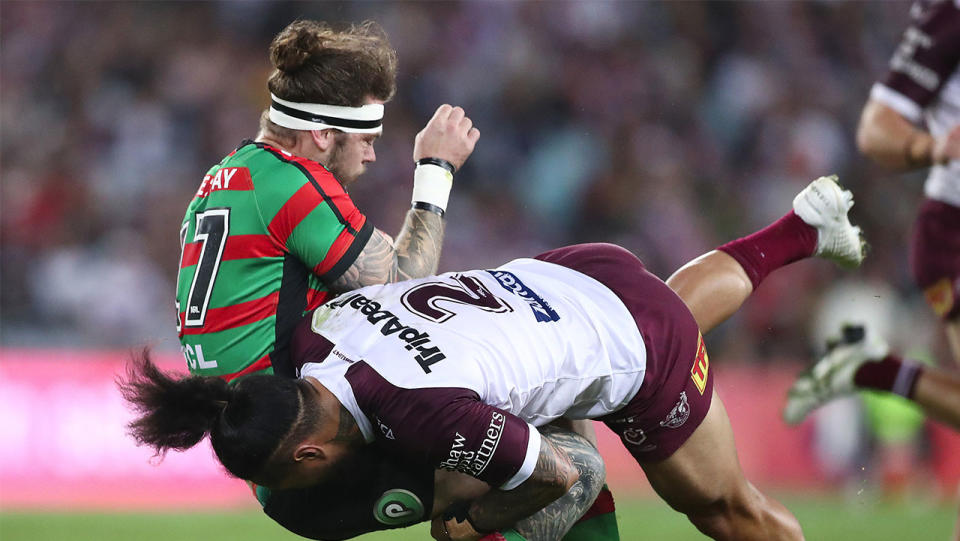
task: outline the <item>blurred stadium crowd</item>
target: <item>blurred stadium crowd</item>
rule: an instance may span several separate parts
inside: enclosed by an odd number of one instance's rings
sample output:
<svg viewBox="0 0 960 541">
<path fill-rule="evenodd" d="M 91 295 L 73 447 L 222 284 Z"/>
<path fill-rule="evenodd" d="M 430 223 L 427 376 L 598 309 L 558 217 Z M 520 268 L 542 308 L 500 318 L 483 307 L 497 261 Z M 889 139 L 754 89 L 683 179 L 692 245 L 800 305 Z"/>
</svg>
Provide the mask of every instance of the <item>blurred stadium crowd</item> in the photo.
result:
<svg viewBox="0 0 960 541">
<path fill-rule="evenodd" d="M 412 139 L 440 103 L 461 104 L 482 132 L 476 151 L 456 178 L 440 271 L 489 266 L 566 243 L 611 240 L 632 249 L 662 278 L 689 259 L 786 213 L 793 196 L 816 176 L 835 172 L 858 197 L 853 217 L 866 230 L 873 252 L 855 278 L 889 284 L 891 294 L 919 304 L 907 272 L 906 245 L 923 175 L 903 176 L 876 168 L 856 152 L 853 133 L 872 81 L 881 75 L 907 21 L 908 2 L 469 2 L 199 2 L 3 2 L 0 20 L 2 211 L 0 344 L 7 346 L 131 346 L 148 340 L 158 348 L 176 349 L 173 302 L 180 220 L 206 169 L 256 131 L 259 114 L 267 104 L 268 44 L 274 34 L 296 17 L 338 22 L 375 19 L 386 29 L 400 57 L 399 93 L 387 109 L 377 162 L 351 191 L 361 210 L 388 233 L 398 229 L 412 189 Z M 714 343 L 714 351 L 747 359 L 797 358 L 812 348 L 807 331 L 823 297 L 842 273 L 821 262 L 797 266 L 770 280 Z"/>
</svg>

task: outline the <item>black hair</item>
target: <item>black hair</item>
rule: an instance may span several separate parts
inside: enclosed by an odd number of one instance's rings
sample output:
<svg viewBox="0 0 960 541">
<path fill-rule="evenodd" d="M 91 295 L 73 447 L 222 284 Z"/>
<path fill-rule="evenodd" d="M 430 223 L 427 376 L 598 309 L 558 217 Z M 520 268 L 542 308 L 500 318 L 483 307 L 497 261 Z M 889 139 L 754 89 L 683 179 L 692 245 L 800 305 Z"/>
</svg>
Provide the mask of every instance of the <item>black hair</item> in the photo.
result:
<svg viewBox="0 0 960 541">
<path fill-rule="evenodd" d="M 194 446 L 208 434 L 218 459 L 232 475 L 244 479 L 262 476 L 271 457 L 293 430 L 302 409 L 303 399 L 299 381 L 272 375 L 255 375 L 244 378 L 234 387 L 217 377 L 175 375 L 164 373 L 151 360 L 145 349 L 128 364 L 126 378 L 117 381 L 121 394 L 140 415 L 128 425 L 130 433 L 140 445 L 149 445 L 162 457 L 170 449 L 185 450 Z"/>
</svg>

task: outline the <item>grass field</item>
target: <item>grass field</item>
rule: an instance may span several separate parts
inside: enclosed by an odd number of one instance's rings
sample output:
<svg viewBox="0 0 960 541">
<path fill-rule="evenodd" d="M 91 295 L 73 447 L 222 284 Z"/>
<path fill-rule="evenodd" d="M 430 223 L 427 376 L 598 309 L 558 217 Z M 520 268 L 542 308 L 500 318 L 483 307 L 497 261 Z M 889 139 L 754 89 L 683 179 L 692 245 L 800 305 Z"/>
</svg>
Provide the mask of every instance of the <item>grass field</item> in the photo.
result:
<svg viewBox="0 0 960 541">
<path fill-rule="evenodd" d="M 293 541 L 301 538 L 287 532 L 256 511 L 220 513 L 134 514 L 94 514 L 0 513 L 0 541 L 174 541 L 187 540 L 210 541 Z M 782 499 L 799 518 L 809 541 L 946 541 L 950 536 L 957 513 L 952 507 L 923 504 L 849 504 L 837 499 L 793 498 Z M 704 540 L 683 518 L 657 500 L 618 501 L 618 517 L 623 541 Z M 359 538 L 365 541 L 408 541 L 430 539 L 426 524 L 407 529 L 373 534 Z"/>
</svg>

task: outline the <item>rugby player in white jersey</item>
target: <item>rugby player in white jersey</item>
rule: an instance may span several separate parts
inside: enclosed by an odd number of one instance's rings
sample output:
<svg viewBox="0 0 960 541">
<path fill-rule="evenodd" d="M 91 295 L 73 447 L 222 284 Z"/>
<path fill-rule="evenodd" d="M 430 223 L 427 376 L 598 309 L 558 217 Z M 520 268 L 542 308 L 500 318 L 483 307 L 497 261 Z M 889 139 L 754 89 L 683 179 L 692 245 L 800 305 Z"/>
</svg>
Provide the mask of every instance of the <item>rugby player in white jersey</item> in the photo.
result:
<svg viewBox="0 0 960 541">
<path fill-rule="evenodd" d="M 883 166 L 901 169 L 931 168 L 924 186 L 925 197 L 915 223 L 911 249 L 911 266 L 914 279 L 939 317 L 943 320 L 954 359 L 960 365 L 960 0 L 919 0 L 910 9 L 911 22 L 892 58 L 886 76 L 874 85 L 862 114 L 857 136 L 858 148 Z"/>
<path fill-rule="evenodd" d="M 214 378 L 172 377 L 162 374 L 145 358 L 136 362 L 121 389 L 142 414 L 130 427 L 138 440 L 160 451 L 190 447 L 208 433 L 218 458 L 232 474 L 275 489 L 314 485 L 345 470 L 352 456 L 374 445 L 404 463 L 466 474 L 483 482 L 482 491 L 434 504 L 432 534 L 437 539 L 475 540 L 537 512 L 568 491 L 577 480 L 577 468 L 535 429 L 558 419 L 600 419 L 618 434 L 660 496 L 712 538 L 752 540 L 803 539 L 798 521 L 779 503 L 763 495 L 742 475 L 728 418 L 714 388 L 702 335 L 730 316 L 769 273 L 789 263 L 816 255 L 853 267 L 863 260 L 863 242 L 846 217 L 853 198 L 829 177 L 815 180 L 794 199 L 793 210 L 763 230 L 726 244 L 684 266 L 665 283 L 649 273 L 635 256 L 615 245 L 593 244 L 565 247 L 488 270 L 468 271 L 355 290 L 317 309 L 296 331 L 290 348 L 299 365 L 300 380 L 255 375 L 231 387 Z"/>
</svg>

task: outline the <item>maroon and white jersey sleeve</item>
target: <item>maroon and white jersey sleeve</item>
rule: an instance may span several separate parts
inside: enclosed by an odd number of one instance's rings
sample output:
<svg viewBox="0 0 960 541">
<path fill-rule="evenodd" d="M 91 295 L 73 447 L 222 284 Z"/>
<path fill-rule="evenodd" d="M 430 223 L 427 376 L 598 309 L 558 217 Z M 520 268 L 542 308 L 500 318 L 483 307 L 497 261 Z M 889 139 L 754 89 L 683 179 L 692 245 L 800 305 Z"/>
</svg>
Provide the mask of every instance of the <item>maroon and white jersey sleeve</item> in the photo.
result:
<svg viewBox="0 0 960 541">
<path fill-rule="evenodd" d="M 911 22 L 891 60 L 889 71 L 881 82 L 876 83 L 871 90 L 871 99 L 887 105 L 912 122 L 925 125 L 926 130 L 935 137 L 943 137 L 960 124 L 960 0 L 919 0 L 911 8 Z M 960 161 L 955 160 L 945 165 L 934 165 L 923 188 L 927 197 L 960 207 Z"/>
<path fill-rule="evenodd" d="M 504 490 L 514 489 L 530 476 L 536 464 L 540 448 L 540 436 L 536 428 L 513 414 L 481 402 L 476 392 L 465 388 L 447 387 L 406 389 L 392 384 L 364 362 L 331 362 L 309 363 L 300 368 L 302 377 L 314 377 L 334 393 L 355 418 L 367 442 L 378 441 L 383 448 L 407 461 L 436 468 L 465 473 Z"/>
<path fill-rule="evenodd" d="M 445 388 L 407 389 L 398 387 L 390 383 L 365 363 L 359 362 L 347 369 L 346 376 L 362 411 L 375 412 L 371 420 L 381 435 L 382 445 L 394 449 L 410 458 L 425 460 L 435 467 L 465 473 L 508 491 L 528 478 L 535 467 L 540 448 L 540 433 L 530 424 L 504 410 L 482 403 L 475 391 L 463 388 Z"/>
<path fill-rule="evenodd" d="M 948 87 L 948 83 L 955 77 L 960 59 L 960 7 L 957 0 L 923 0 L 915 3 L 911 9 L 911 24 L 904 33 L 903 37 L 890 62 L 890 68 L 884 79 L 873 88 L 871 97 L 883 102 L 914 122 L 921 122 L 924 109 L 929 108 Z"/>
</svg>

